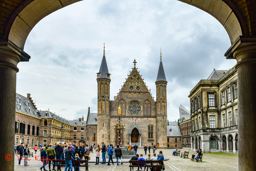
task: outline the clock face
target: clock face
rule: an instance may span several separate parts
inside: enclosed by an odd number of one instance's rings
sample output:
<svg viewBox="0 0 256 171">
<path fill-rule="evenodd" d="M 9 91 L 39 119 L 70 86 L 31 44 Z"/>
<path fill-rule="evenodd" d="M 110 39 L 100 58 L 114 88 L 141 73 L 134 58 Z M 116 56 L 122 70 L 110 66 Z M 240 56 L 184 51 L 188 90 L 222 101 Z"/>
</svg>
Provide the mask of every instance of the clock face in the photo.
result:
<svg viewBox="0 0 256 171">
<path fill-rule="evenodd" d="M 128 109 L 131 114 L 139 114 L 141 110 L 141 106 L 140 106 L 139 102 L 134 101 L 130 103 Z"/>
<path fill-rule="evenodd" d="M 138 90 L 140 90 L 140 87 L 138 86 L 135 88 Z"/>
<path fill-rule="evenodd" d="M 130 90 L 133 90 L 135 88 L 132 86 L 130 86 Z"/>
</svg>

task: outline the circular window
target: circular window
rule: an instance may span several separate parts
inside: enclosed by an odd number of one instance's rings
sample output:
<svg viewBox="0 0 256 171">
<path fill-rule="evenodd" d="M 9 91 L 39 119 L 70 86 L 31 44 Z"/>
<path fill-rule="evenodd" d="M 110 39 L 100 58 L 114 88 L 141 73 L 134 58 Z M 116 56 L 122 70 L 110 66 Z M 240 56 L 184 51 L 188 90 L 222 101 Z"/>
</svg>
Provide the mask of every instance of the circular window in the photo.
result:
<svg viewBox="0 0 256 171">
<path fill-rule="evenodd" d="M 140 90 L 140 87 L 138 86 L 135 88 L 138 90 Z"/>
<path fill-rule="evenodd" d="M 131 102 L 129 105 L 128 109 L 131 114 L 139 114 L 141 110 L 141 106 L 140 106 L 139 102 Z"/>
<path fill-rule="evenodd" d="M 133 90 L 134 89 L 133 86 L 130 86 L 130 90 Z"/>
</svg>

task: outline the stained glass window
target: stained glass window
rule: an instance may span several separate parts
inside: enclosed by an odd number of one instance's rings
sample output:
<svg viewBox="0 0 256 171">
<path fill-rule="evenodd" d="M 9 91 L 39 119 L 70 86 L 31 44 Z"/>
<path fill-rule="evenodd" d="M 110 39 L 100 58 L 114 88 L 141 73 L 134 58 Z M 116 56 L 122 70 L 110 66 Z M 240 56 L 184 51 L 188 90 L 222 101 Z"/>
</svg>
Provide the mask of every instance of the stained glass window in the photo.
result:
<svg viewBox="0 0 256 171">
<path fill-rule="evenodd" d="M 129 104 L 129 108 L 128 109 L 131 114 L 139 114 L 140 110 L 141 112 L 141 107 L 139 103 L 137 102 L 132 102 Z"/>
</svg>

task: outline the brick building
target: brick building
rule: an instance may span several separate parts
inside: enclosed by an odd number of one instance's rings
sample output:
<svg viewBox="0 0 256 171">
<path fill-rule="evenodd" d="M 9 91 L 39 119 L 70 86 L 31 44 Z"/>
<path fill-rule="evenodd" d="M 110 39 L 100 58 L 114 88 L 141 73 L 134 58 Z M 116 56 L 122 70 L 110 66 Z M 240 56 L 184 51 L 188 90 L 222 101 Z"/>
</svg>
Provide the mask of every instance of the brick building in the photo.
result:
<svg viewBox="0 0 256 171">
<path fill-rule="evenodd" d="M 191 123 L 189 111 L 183 106 L 181 104 L 179 108 L 179 112 L 180 118 L 178 120 L 178 125 L 179 125 L 182 137 L 182 146 L 185 147 L 190 147 L 191 145 L 191 140 L 190 136 L 191 130 Z"/>
</svg>

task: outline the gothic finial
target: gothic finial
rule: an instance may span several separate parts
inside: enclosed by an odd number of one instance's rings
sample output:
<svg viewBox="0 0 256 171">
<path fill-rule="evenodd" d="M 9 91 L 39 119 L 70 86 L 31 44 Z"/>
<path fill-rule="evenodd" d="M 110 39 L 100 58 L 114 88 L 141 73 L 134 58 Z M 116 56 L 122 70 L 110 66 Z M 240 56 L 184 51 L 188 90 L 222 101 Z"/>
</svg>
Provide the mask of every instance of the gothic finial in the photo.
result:
<svg viewBox="0 0 256 171">
<path fill-rule="evenodd" d="M 160 60 L 162 60 L 162 51 L 160 47 Z"/>
<path fill-rule="evenodd" d="M 134 62 L 134 68 L 136 68 L 136 63 L 137 63 L 135 58 L 133 64 Z"/>
<path fill-rule="evenodd" d="M 103 54 L 105 54 L 105 43 L 103 43 Z"/>
</svg>

